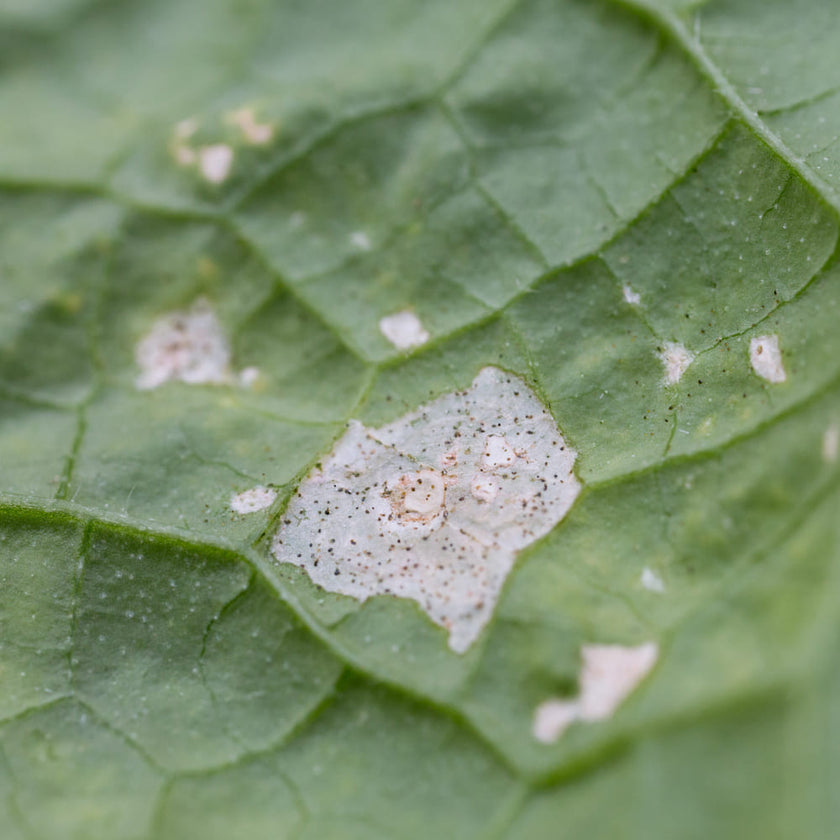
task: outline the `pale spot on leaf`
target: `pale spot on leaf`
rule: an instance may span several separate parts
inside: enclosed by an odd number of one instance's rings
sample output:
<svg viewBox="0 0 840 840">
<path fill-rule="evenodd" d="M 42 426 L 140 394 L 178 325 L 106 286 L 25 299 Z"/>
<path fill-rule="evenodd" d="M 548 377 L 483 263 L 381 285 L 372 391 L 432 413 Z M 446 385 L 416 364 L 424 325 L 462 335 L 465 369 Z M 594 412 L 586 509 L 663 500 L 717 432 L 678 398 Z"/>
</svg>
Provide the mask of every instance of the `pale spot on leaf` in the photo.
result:
<svg viewBox="0 0 840 840">
<path fill-rule="evenodd" d="M 259 380 L 262 375 L 258 367 L 250 366 L 241 370 L 239 374 L 239 382 L 243 387 L 248 388 L 253 387 Z"/>
<path fill-rule="evenodd" d="M 230 507 L 233 512 L 242 515 L 259 511 L 271 506 L 277 497 L 277 493 L 274 489 L 261 486 L 257 486 L 233 496 L 230 501 Z"/>
<path fill-rule="evenodd" d="M 136 386 L 143 390 L 157 387 L 168 381 L 178 380 L 190 384 L 228 384 L 231 380 L 230 360 L 231 356 L 230 347 L 219 322 L 208 301 L 201 297 L 187 310 L 172 312 L 157 319 L 135 348 L 135 359 L 141 373 L 136 380 Z"/>
<path fill-rule="evenodd" d="M 195 149 L 188 143 L 199 127 L 198 121 L 194 118 L 189 118 L 181 121 L 176 124 L 173 132 L 173 136 L 170 145 L 170 149 L 177 163 L 181 166 L 192 166 L 197 162 L 198 156 Z"/>
<path fill-rule="evenodd" d="M 538 706 L 535 712 L 533 724 L 533 735 L 535 739 L 543 743 L 554 743 L 571 724 L 578 720 L 579 714 L 579 704 L 575 701 L 565 701 L 557 699 L 552 699 L 544 702 Z"/>
<path fill-rule="evenodd" d="M 840 426 L 835 421 L 827 427 L 823 435 L 822 444 L 822 454 L 823 460 L 827 463 L 832 463 L 836 462 L 838 454 L 838 446 L 840 443 Z"/>
<path fill-rule="evenodd" d="M 271 124 L 258 122 L 253 108 L 245 107 L 226 114 L 226 121 L 230 124 L 238 127 L 245 141 L 252 145 L 264 145 L 271 141 L 274 135 L 274 129 Z"/>
<path fill-rule="evenodd" d="M 225 144 L 215 144 L 202 147 L 199 151 L 199 168 L 202 175 L 209 183 L 220 184 L 228 178 L 232 167 L 234 155 L 232 148 Z"/>
<path fill-rule="evenodd" d="M 445 486 L 446 480 L 442 473 L 429 469 L 424 469 L 414 473 L 401 475 L 396 481 L 386 483 L 386 491 L 391 501 L 393 513 L 397 520 L 403 523 L 414 522 L 422 522 L 427 523 L 444 513 Z"/>
<path fill-rule="evenodd" d="M 499 484 L 495 479 L 482 475 L 473 479 L 470 486 L 471 494 L 478 500 L 484 502 L 491 502 L 497 497 L 500 490 Z"/>
<path fill-rule="evenodd" d="M 576 455 L 561 436 L 553 418 L 521 379 L 491 367 L 482 370 L 468 390 L 447 394 L 384 427 L 373 430 L 353 421 L 328 457 L 304 481 L 288 506 L 271 548 L 278 561 L 301 566 L 318 586 L 362 600 L 374 595 L 389 595 L 416 600 L 432 621 L 448 630 L 450 647 L 458 653 L 467 650 L 490 619 L 503 584 L 519 551 L 549 532 L 566 515 L 581 488 L 572 471 Z M 483 455 L 488 451 L 505 454 L 487 461 Z"/>
<path fill-rule="evenodd" d="M 184 145 L 176 145 L 173 150 L 176 161 L 182 166 L 188 166 L 192 165 L 196 162 L 197 158 L 196 152 L 188 146 Z"/>
<path fill-rule="evenodd" d="M 652 669 L 658 658 L 658 647 L 656 643 L 648 642 L 636 647 L 628 647 L 617 645 L 586 645 L 582 646 L 583 668 L 580 680 L 580 718 L 585 721 L 600 721 L 612 716 L 618 707 Z"/>
<path fill-rule="evenodd" d="M 405 310 L 382 318 L 379 323 L 380 331 L 397 349 L 404 350 L 419 346 L 427 342 L 430 336 L 428 332 L 423 326 L 416 314 L 410 310 Z"/>
<path fill-rule="evenodd" d="M 641 296 L 628 285 L 626 284 L 622 287 L 622 291 L 624 299 L 628 304 L 635 305 L 639 305 L 641 302 Z"/>
<path fill-rule="evenodd" d="M 179 121 L 176 125 L 174 132 L 176 139 L 183 141 L 190 139 L 194 135 L 198 128 L 198 121 L 194 118 L 190 118 Z"/>
<path fill-rule="evenodd" d="M 664 383 L 668 385 L 677 384 L 696 356 L 680 343 L 667 341 L 659 352 L 659 356 L 664 368 Z"/>
<path fill-rule="evenodd" d="M 482 468 L 491 470 L 496 468 L 509 466 L 513 464 L 517 457 L 515 451 L 504 437 L 500 435 L 489 435 L 486 439 L 481 462 Z"/>
<path fill-rule="evenodd" d="M 357 231 L 350 234 L 350 240 L 352 245 L 356 248 L 362 251 L 368 251 L 372 249 L 372 244 L 368 234 L 362 231 Z"/>
<path fill-rule="evenodd" d="M 644 588 L 652 592 L 661 593 L 665 592 L 665 586 L 660 576 L 650 568 L 647 567 L 643 569 L 641 576 L 641 583 Z"/>
<path fill-rule="evenodd" d="M 579 682 L 580 690 L 576 699 L 550 699 L 539 705 L 535 712 L 532 732 L 535 738 L 543 743 L 554 743 L 573 722 L 598 722 L 609 718 L 651 670 L 658 659 L 658 645 L 652 641 L 635 647 L 628 647 L 616 645 L 583 645 L 581 651 L 583 663 Z"/>
<path fill-rule="evenodd" d="M 750 340 L 750 361 L 756 374 L 767 381 L 776 384 L 784 382 L 786 378 L 786 373 L 783 366 L 778 336 L 774 334 L 756 337 Z"/>
</svg>

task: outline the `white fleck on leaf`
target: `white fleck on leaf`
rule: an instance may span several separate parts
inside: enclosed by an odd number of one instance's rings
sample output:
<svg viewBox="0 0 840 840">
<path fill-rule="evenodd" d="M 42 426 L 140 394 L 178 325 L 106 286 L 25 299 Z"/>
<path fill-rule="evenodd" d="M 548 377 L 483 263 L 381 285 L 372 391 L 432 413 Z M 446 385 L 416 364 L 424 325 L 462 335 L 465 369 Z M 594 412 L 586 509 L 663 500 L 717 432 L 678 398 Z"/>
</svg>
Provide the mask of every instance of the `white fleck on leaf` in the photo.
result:
<svg viewBox="0 0 840 840">
<path fill-rule="evenodd" d="M 368 234 L 363 231 L 356 231 L 350 234 L 350 241 L 353 246 L 362 251 L 368 251 L 372 249 L 372 244 Z"/>
<path fill-rule="evenodd" d="M 695 357 L 685 346 L 677 342 L 666 341 L 658 354 L 664 368 L 664 383 L 668 385 L 677 384 Z"/>
<path fill-rule="evenodd" d="M 249 388 L 254 386 L 259 381 L 261 374 L 259 368 L 253 366 L 249 366 L 242 369 L 239 374 L 239 382 L 242 387 Z"/>
<path fill-rule="evenodd" d="M 198 128 L 198 121 L 194 118 L 187 118 L 177 123 L 175 127 L 174 134 L 177 139 L 183 141 L 190 139 L 194 135 Z"/>
<path fill-rule="evenodd" d="M 535 711 L 532 731 L 534 738 L 542 743 L 553 743 L 560 737 L 571 724 L 578 720 L 579 714 L 579 704 L 573 700 L 567 701 L 556 699 L 551 699 L 540 704 Z"/>
<path fill-rule="evenodd" d="M 276 559 L 305 569 L 315 584 L 363 601 L 376 594 L 414 599 L 434 622 L 448 630 L 450 648 L 461 653 L 473 643 L 490 618 L 505 579 L 521 549 L 548 533 L 567 513 L 581 489 L 573 470 L 576 453 L 566 445 L 551 415 L 522 380 L 491 366 L 482 370 L 467 390 L 445 395 L 386 426 L 373 430 L 353 421 L 324 462 L 306 478 L 291 501 L 272 546 Z M 486 451 L 497 452 L 502 445 L 487 439 L 499 437 L 513 458 L 485 458 Z"/>
<path fill-rule="evenodd" d="M 622 291 L 624 299 L 628 304 L 635 305 L 639 305 L 641 302 L 641 296 L 636 292 L 627 284 L 622 286 Z"/>
<path fill-rule="evenodd" d="M 244 140 L 251 145 L 264 145 L 271 141 L 274 135 L 274 129 L 271 124 L 258 122 L 253 108 L 243 107 L 226 115 L 226 122 L 239 128 Z"/>
<path fill-rule="evenodd" d="M 228 178 L 232 167 L 234 154 L 232 148 L 226 144 L 220 143 L 202 147 L 199 151 L 199 168 L 203 177 L 208 181 L 215 184 L 220 184 Z"/>
<path fill-rule="evenodd" d="M 168 381 L 178 380 L 190 384 L 228 384 L 231 380 L 230 360 L 231 354 L 229 344 L 220 324 L 208 301 L 201 297 L 187 310 L 172 312 L 157 319 L 135 348 L 135 359 L 141 373 L 136 380 L 136 386 L 143 390 L 157 387 Z"/>
<path fill-rule="evenodd" d="M 840 425 L 833 421 L 826 429 L 823 435 L 822 444 L 822 454 L 823 460 L 827 463 L 833 463 L 837 460 L 838 452 L 838 446 L 840 443 Z"/>
<path fill-rule="evenodd" d="M 419 346 L 427 342 L 430 336 L 415 313 L 410 310 L 405 310 L 382 318 L 379 323 L 380 331 L 396 348 L 403 350 Z"/>
<path fill-rule="evenodd" d="M 257 486 L 233 496 L 230 501 L 230 507 L 233 512 L 241 515 L 255 512 L 270 507 L 277 498 L 277 493 L 274 489 L 261 486 Z"/>
<path fill-rule="evenodd" d="M 196 162 L 197 158 L 196 152 L 190 146 L 177 144 L 174 147 L 173 151 L 175 158 L 179 165 L 184 166 L 191 166 Z"/>
<path fill-rule="evenodd" d="M 778 336 L 774 334 L 752 338 L 750 344 L 750 359 L 753 369 L 757 375 L 769 382 L 776 384 L 784 382 L 786 378 L 786 373 L 783 366 Z"/>
<path fill-rule="evenodd" d="M 663 593 L 665 590 L 665 586 L 663 581 L 659 575 L 651 569 L 646 566 L 641 573 L 641 583 L 644 588 L 650 591 L 658 593 Z"/>
<path fill-rule="evenodd" d="M 635 647 L 615 645 L 583 645 L 581 649 L 583 664 L 579 681 L 580 689 L 577 698 L 569 699 L 552 698 L 539 705 L 535 712 L 532 732 L 535 738 L 543 743 L 554 743 L 574 721 L 596 722 L 608 719 L 650 671 L 658 660 L 658 645 L 652 641 Z"/>
<path fill-rule="evenodd" d="M 188 118 L 177 123 L 174 129 L 173 136 L 170 145 L 170 149 L 177 163 L 182 166 L 190 166 L 196 163 L 197 159 L 197 154 L 194 148 L 189 145 L 189 141 L 198 129 L 198 121 L 194 118 Z"/>
<path fill-rule="evenodd" d="M 651 641 L 635 647 L 628 647 L 617 645 L 586 645 L 582 646 L 583 667 L 580 679 L 580 719 L 586 721 L 600 721 L 612 716 L 618 707 L 652 669 L 658 658 L 658 645 Z"/>
</svg>

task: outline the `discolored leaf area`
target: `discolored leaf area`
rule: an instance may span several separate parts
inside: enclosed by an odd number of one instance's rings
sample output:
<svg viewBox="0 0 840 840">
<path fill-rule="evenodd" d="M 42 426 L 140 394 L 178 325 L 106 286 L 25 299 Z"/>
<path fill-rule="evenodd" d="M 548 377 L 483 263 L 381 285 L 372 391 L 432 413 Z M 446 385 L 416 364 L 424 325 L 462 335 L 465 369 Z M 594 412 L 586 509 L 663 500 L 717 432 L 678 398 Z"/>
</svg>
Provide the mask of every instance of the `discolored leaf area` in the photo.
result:
<svg viewBox="0 0 840 840">
<path fill-rule="evenodd" d="M 840 776 L 840 570 L 838 452 L 840 433 L 840 181 L 840 18 L 830 0 L 0 0 L 0 837 L 12 840 L 418 839 L 541 840 L 560 836 L 631 840 L 835 837 Z M 362 601 L 321 587 L 271 550 L 301 485 L 317 477 L 352 420 L 378 430 L 467 389 L 487 367 L 508 373 L 544 406 L 571 451 L 580 492 L 537 539 L 523 541 L 487 624 L 461 653 L 414 600 L 379 593 Z M 572 702 L 585 691 L 582 650 L 656 644 L 657 663 L 609 716 L 577 718 L 556 737 L 541 737 L 534 718 L 545 702 Z M 142 372 L 138 345 L 164 333 L 155 379 Z M 209 342 L 218 367 L 198 364 Z"/>
</svg>

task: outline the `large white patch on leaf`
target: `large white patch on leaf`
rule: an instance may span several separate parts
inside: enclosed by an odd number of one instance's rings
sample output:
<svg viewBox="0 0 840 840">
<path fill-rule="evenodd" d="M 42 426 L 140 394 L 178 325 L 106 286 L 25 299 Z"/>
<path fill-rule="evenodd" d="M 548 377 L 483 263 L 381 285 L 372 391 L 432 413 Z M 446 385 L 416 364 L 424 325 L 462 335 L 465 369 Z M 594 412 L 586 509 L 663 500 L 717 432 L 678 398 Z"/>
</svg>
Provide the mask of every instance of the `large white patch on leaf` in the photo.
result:
<svg viewBox="0 0 840 840">
<path fill-rule="evenodd" d="M 581 488 L 573 472 L 576 454 L 564 441 L 553 418 L 522 379 L 492 367 L 484 368 L 467 390 L 447 394 L 383 427 L 372 430 L 353 420 L 328 457 L 302 483 L 290 503 L 272 546 L 277 561 L 299 565 L 322 588 L 363 600 L 376 594 L 414 599 L 434 622 L 449 630 L 449 646 L 458 653 L 467 650 L 488 622 L 517 552 L 549 532 L 566 515 Z"/>
</svg>

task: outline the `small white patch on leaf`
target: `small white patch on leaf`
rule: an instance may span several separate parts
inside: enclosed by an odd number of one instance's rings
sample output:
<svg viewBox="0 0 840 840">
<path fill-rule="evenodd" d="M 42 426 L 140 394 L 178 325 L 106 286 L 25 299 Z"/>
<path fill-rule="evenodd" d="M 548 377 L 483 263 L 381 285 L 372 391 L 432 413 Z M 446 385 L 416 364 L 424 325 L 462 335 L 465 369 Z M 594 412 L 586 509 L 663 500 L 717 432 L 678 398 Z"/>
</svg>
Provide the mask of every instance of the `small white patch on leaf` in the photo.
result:
<svg viewBox="0 0 840 840">
<path fill-rule="evenodd" d="M 185 141 L 189 139 L 194 135 L 198 128 L 198 121 L 194 118 L 187 118 L 177 123 L 175 127 L 174 134 L 177 140 Z"/>
<path fill-rule="evenodd" d="M 243 107 L 226 115 L 226 121 L 230 124 L 238 127 L 245 141 L 252 145 L 264 145 L 270 142 L 274 135 L 274 129 L 271 124 L 258 122 L 253 108 Z"/>
<path fill-rule="evenodd" d="M 677 342 L 666 341 L 658 354 L 664 368 L 664 383 L 670 385 L 677 384 L 695 357 L 685 346 Z"/>
<path fill-rule="evenodd" d="M 519 551 L 549 532 L 567 513 L 581 489 L 573 471 L 576 454 L 564 441 L 554 420 L 523 380 L 491 366 L 482 370 L 467 390 L 449 393 L 383 427 L 374 430 L 354 421 L 319 467 L 304 480 L 289 505 L 271 548 L 278 561 L 302 567 L 318 586 L 362 600 L 375 595 L 390 595 L 415 600 L 433 622 L 449 630 L 449 646 L 460 654 L 473 643 L 490 618 L 504 582 Z"/>
<path fill-rule="evenodd" d="M 274 489 L 261 486 L 257 486 L 233 496 L 230 501 L 230 507 L 233 512 L 241 515 L 256 512 L 262 510 L 271 506 L 277 497 L 277 493 Z"/>
<path fill-rule="evenodd" d="M 233 149 L 227 144 L 219 143 L 199 148 L 199 168 L 202 175 L 209 183 L 220 184 L 227 179 L 231 171 L 234 155 Z"/>
<path fill-rule="evenodd" d="M 182 166 L 191 166 L 197 161 L 197 153 L 190 147 L 186 145 L 176 145 L 173 150 L 177 162 Z"/>
<path fill-rule="evenodd" d="M 838 455 L 838 445 L 840 445 L 840 425 L 834 421 L 826 429 L 823 435 L 822 444 L 822 454 L 823 460 L 827 463 L 832 463 L 836 462 Z"/>
<path fill-rule="evenodd" d="M 397 349 L 404 350 L 423 345 L 429 340 L 430 336 L 415 313 L 410 310 L 405 310 L 382 318 L 379 323 L 380 331 Z"/>
<path fill-rule="evenodd" d="M 200 297 L 188 310 L 172 312 L 157 319 L 135 348 L 135 360 L 141 371 L 135 382 L 138 388 L 144 390 L 158 387 L 168 381 L 178 380 L 190 384 L 228 384 L 231 380 L 231 351 L 226 337 L 219 322 L 208 301 Z"/>
<path fill-rule="evenodd" d="M 535 711 L 532 731 L 534 738 L 542 743 L 550 744 L 558 740 L 568 727 L 579 718 L 579 704 L 575 701 L 565 701 L 557 699 L 551 699 L 540 704 Z"/>
<path fill-rule="evenodd" d="M 247 388 L 251 388 L 260 380 L 261 373 L 258 367 L 250 366 L 241 370 L 238 377 L 241 386 Z"/>
<path fill-rule="evenodd" d="M 356 231 L 350 234 L 350 240 L 352 245 L 356 248 L 362 251 L 368 251 L 372 249 L 372 244 L 368 234 L 363 231 Z"/>
<path fill-rule="evenodd" d="M 622 286 L 622 291 L 624 299 L 628 304 L 635 305 L 639 305 L 641 302 L 641 296 L 636 292 L 627 284 Z"/>
<path fill-rule="evenodd" d="M 535 712 L 532 731 L 534 738 L 543 743 L 554 743 L 571 724 L 577 721 L 586 722 L 598 722 L 609 718 L 652 669 L 658 658 L 658 645 L 652 641 L 635 647 L 628 647 L 617 645 L 583 645 L 581 651 L 583 663 L 579 681 L 580 690 L 576 699 L 552 698 L 539 705 Z"/>
<path fill-rule="evenodd" d="M 774 334 L 752 338 L 750 344 L 750 359 L 753 369 L 757 375 L 769 382 L 776 384 L 784 382 L 786 378 L 786 373 L 783 366 L 778 336 Z"/>
<path fill-rule="evenodd" d="M 650 591 L 658 593 L 663 593 L 665 590 L 665 586 L 660 576 L 650 568 L 646 567 L 642 570 L 641 579 L 641 583 L 644 588 Z"/>
<path fill-rule="evenodd" d="M 658 645 L 651 641 L 635 647 L 628 647 L 617 645 L 586 645 L 582 646 L 583 667 L 580 679 L 581 690 L 579 700 L 581 708 L 580 716 L 583 721 L 599 721 L 611 717 L 620 705 L 654 666 L 658 657 Z"/>
<path fill-rule="evenodd" d="M 177 163 L 182 166 L 191 166 L 196 163 L 198 156 L 195 150 L 189 142 L 199 127 L 198 121 L 194 118 L 188 118 L 177 123 L 174 129 L 172 139 L 170 145 L 170 149 Z"/>
</svg>

